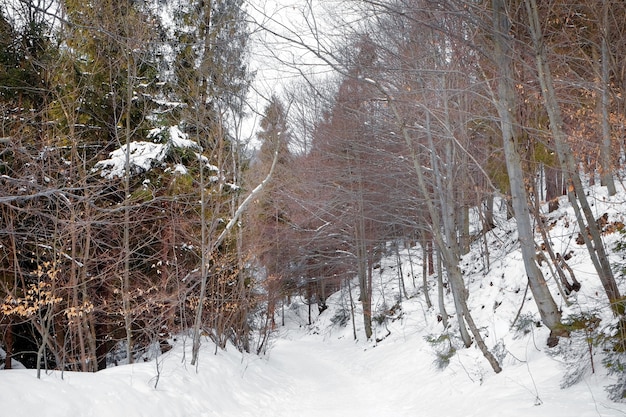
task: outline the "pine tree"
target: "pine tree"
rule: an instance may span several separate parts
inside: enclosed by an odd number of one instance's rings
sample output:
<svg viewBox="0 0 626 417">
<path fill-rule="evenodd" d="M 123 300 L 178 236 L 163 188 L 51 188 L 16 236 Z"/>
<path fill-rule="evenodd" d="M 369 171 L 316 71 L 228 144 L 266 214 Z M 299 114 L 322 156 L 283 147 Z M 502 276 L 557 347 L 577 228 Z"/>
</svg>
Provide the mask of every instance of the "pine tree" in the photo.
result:
<svg viewBox="0 0 626 417">
<path fill-rule="evenodd" d="M 240 116 L 243 111 L 243 101 L 247 92 L 249 78 L 245 61 L 248 34 L 242 8 L 242 0 L 216 0 L 202 1 L 192 0 L 181 4 L 176 12 L 174 39 L 169 40 L 176 57 L 173 63 L 173 95 L 186 105 L 182 117 L 189 131 L 198 135 L 201 145 L 206 151 L 218 148 L 225 132 L 230 128 L 229 118 Z"/>
</svg>

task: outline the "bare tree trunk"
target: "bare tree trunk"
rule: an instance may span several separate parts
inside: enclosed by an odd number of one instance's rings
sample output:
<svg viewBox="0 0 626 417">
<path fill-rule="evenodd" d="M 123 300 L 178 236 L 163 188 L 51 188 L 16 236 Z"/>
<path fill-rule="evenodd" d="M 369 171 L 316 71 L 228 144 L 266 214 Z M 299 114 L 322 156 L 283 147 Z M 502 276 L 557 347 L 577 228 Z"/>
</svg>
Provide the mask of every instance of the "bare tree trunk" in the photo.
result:
<svg viewBox="0 0 626 417">
<path fill-rule="evenodd" d="M 460 208 L 459 213 L 460 237 L 460 248 L 462 256 L 470 252 L 470 248 L 471 241 L 470 232 L 470 226 L 469 207 L 465 204 Z"/>
<path fill-rule="evenodd" d="M 484 232 L 490 231 L 495 227 L 494 214 L 493 206 L 494 208 L 494 195 L 490 192 L 485 198 L 483 205 L 484 210 L 480 210 L 484 213 Z"/>
<path fill-rule="evenodd" d="M 530 287 L 543 322 L 556 336 L 565 334 L 560 322 L 561 314 L 550 292 L 542 273 L 536 264 L 534 235 L 531 223 L 523 172 L 519 153 L 516 148 L 512 110 L 515 106 L 513 80 L 511 70 L 511 54 L 509 34 L 510 30 L 510 23 L 505 11 L 504 0 L 492 0 L 494 33 L 493 32 L 495 62 L 498 72 L 498 92 L 495 101 L 500 120 L 504 151 L 511 191 L 513 211 L 515 216 L 524 264 Z"/>
<path fill-rule="evenodd" d="M 92 307 L 92 302 L 89 298 L 89 293 L 88 289 L 90 280 L 88 267 L 91 256 L 92 233 L 90 220 L 92 214 L 88 198 L 84 207 L 83 217 L 87 219 L 85 229 L 82 234 L 83 242 L 82 252 L 83 260 L 82 262 L 83 266 L 80 272 L 80 288 L 82 295 L 83 306 Z M 79 323 L 83 328 L 84 337 L 87 339 L 87 359 L 90 365 L 89 368 L 92 372 L 96 372 L 98 368 L 97 341 L 96 337 L 95 328 L 93 324 L 94 316 L 93 311 L 82 316 Z M 103 339 L 102 343 L 107 343 Z"/>
<path fill-rule="evenodd" d="M 427 240 L 422 237 L 421 242 L 423 256 L 422 269 L 422 291 L 423 289 L 426 304 L 429 309 L 432 307 L 432 302 L 430 298 L 428 287 L 428 279 L 429 273 L 428 275 L 429 266 L 428 264 L 429 256 L 433 256 L 428 252 L 427 245 Z"/>
<path fill-rule="evenodd" d="M 431 161 L 437 182 L 438 189 L 443 191 L 439 193 L 440 198 L 443 232 L 446 242 L 438 244 L 446 246 L 438 248 L 442 254 L 447 273 L 449 286 L 452 292 L 456 310 L 461 337 L 466 347 L 471 346 L 472 342 L 471 338 L 467 330 L 465 316 L 470 314 L 466 306 L 466 302 L 468 295 L 463 279 L 459 264 L 461 254 L 460 247 L 457 240 L 456 213 L 453 184 L 451 180 L 453 167 L 453 150 L 450 141 L 446 141 L 445 156 L 447 170 L 444 174 L 440 172 L 434 154 L 434 145 L 432 140 L 432 136 L 428 133 L 431 150 Z M 444 185 L 442 180 L 444 176 L 448 179 Z"/>
<path fill-rule="evenodd" d="M 124 254 L 124 258 L 121 287 L 123 306 L 124 321 L 125 327 L 128 363 L 132 364 L 134 360 L 132 352 L 133 345 L 132 328 L 132 321 L 130 307 L 130 259 L 131 255 L 130 244 L 130 176 L 131 126 L 131 105 L 133 94 L 133 86 L 132 79 L 135 77 L 131 73 L 132 63 L 130 47 L 127 52 L 128 78 L 127 86 L 126 107 L 125 144 L 126 145 L 124 187 L 125 197 L 123 234 Z"/>
<path fill-rule="evenodd" d="M 411 275 L 413 288 L 416 288 L 415 275 L 413 261 L 411 253 L 412 253 L 411 249 L 413 249 L 411 247 L 407 247 L 408 260 L 409 260 L 410 273 Z"/>
<path fill-rule="evenodd" d="M 359 281 L 360 299 L 362 305 L 363 313 L 364 327 L 366 338 L 370 339 L 372 335 L 372 323 L 371 300 L 369 292 L 368 277 L 368 262 L 367 251 L 365 246 L 364 225 L 364 221 L 363 216 L 357 214 L 357 223 L 355 229 L 355 237 L 357 257 L 357 272 Z"/>
<path fill-rule="evenodd" d="M 405 299 L 409 297 L 408 296 L 405 285 L 404 280 L 402 266 L 402 261 L 399 250 L 399 242 L 393 246 L 395 246 L 395 251 L 397 262 L 397 274 L 399 282 L 399 287 L 400 301 L 402 301 L 402 295 Z"/>
<path fill-rule="evenodd" d="M 444 329 L 448 329 L 448 315 L 445 306 L 444 290 L 443 279 L 442 260 L 440 255 L 438 251 L 437 258 L 437 273 L 438 303 L 439 311 Z"/>
<path fill-rule="evenodd" d="M 602 0 L 602 15 L 601 58 L 601 75 L 600 84 L 601 98 L 600 102 L 601 112 L 600 112 L 602 131 L 601 160 L 601 184 L 607 187 L 608 195 L 612 196 L 616 194 L 616 188 L 612 172 L 612 160 L 611 156 L 612 152 L 611 135 L 609 120 L 609 94 L 608 90 L 610 85 L 609 64 L 608 36 L 609 26 L 608 18 L 609 8 L 609 0 Z"/>
<path fill-rule="evenodd" d="M 82 327 L 83 315 L 78 315 L 69 324 L 70 328 L 75 327 L 78 337 L 78 346 L 81 370 L 81 371 L 86 372 L 88 371 L 88 364 L 86 350 L 86 345 Z M 70 267 L 69 276 L 69 286 L 72 293 L 72 299 L 70 305 L 79 309 L 82 303 L 80 300 L 79 285 L 78 281 L 79 277 L 79 272 L 76 263 L 72 262 Z M 77 259 L 77 246 L 78 232 L 75 225 L 77 224 L 76 213 L 74 207 L 70 207 L 71 212 L 70 222 L 71 255 L 73 259 Z M 62 353 L 63 363 L 65 363 L 65 349 Z"/>
<path fill-rule="evenodd" d="M 191 365 L 196 365 L 199 355 L 202 318 L 204 310 L 204 301 L 206 296 L 206 292 L 208 276 L 208 266 L 210 259 L 210 253 L 208 249 L 209 243 L 207 242 L 208 234 L 208 228 L 205 216 L 207 205 L 205 187 L 204 162 L 200 161 L 200 189 L 201 195 L 200 206 L 201 228 L 201 251 L 200 274 L 200 292 L 193 328 L 192 355 Z"/>
<path fill-rule="evenodd" d="M 547 62 L 545 49 L 542 40 L 542 32 L 539 19 L 536 0 L 525 0 L 526 10 L 529 17 L 529 23 L 535 49 L 537 70 L 546 109 L 550 122 L 550 127 L 561 166 L 571 182 L 568 191 L 568 197 L 574 211 L 584 240 L 591 258 L 605 291 L 612 309 L 616 315 L 624 314 L 624 306 L 621 302 L 621 296 L 612 271 L 604 245 L 599 228 L 590 207 L 578 172 L 577 165 L 563 130 L 563 121 L 556 95 L 550 69 Z M 591 236 L 591 240 L 587 235 L 586 229 Z"/>
<path fill-rule="evenodd" d="M 565 195 L 566 191 L 564 185 L 562 171 L 557 168 L 545 165 L 544 165 L 546 193 L 545 197 L 549 205 L 549 211 L 552 212 L 559 208 L 558 199 L 559 197 Z"/>
<path fill-rule="evenodd" d="M 357 340 L 357 336 L 355 319 L 354 306 L 355 306 L 352 294 L 350 281 L 348 278 L 346 281 L 349 296 L 350 306 L 351 322 L 352 320 L 353 336 L 354 340 Z"/>
<path fill-rule="evenodd" d="M 5 365 L 4 369 L 7 370 L 12 369 L 13 344 L 13 330 L 12 321 L 10 317 L 8 317 L 8 324 L 6 325 L 5 336 L 5 349 L 6 347 L 5 354 L 6 352 L 5 361 Z"/>
<path fill-rule="evenodd" d="M 481 203 L 481 207 L 478 211 L 483 225 L 481 233 L 481 239 L 484 251 L 481 256 L 485 259 L 485 267 L 488 272 L 490 269 L 490 255 L 488 239 L 488 232 L 494 228 L 495 226 L 493 218 L 493 194 L 490 193 L 488 197 Z"/>
</svg>

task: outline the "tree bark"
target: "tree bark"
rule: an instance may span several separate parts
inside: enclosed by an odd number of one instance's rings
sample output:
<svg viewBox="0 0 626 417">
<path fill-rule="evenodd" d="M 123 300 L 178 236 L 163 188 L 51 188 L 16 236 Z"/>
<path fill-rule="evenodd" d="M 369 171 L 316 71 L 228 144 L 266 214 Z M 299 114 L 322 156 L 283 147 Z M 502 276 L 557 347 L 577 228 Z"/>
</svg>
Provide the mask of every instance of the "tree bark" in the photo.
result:
<svg viewBox="0 0 626 417">
<path fill-rule="evenodd" d="M 425 237 L 421 239 L 422 252 L 423 256 L 422 269 L 422 291 L 423 289 L 426 304 L 429 309 L 432 307 L 432 302 L 430 298 L 428 287 L 429 257 L 431 256 L 427 247 L 427 241 Z"/>
<path fill-rule="evenodd" d="M 578 172 L 577 165 L 563 130 L 563 121 L 556 95 L 553 82 L 544 47 L 536 0 L 525 0 L 526 9 L 529 19 L 529 25 L 535 51 L 538 76 L 541 87 L 544 103 L 550 122 L 550 128 L 555 144 L 556 151 L 563 170 L 569 179 L 568 198 L 575 212 L 578 224 L 592 261 L 600 279 L 614 314 L 619 315 L 624 314 L 624 307 L 621 303 L 621 296 L 601 237 L 601 233 L 588 201 Z M 591 238 L 587 235 L 586 230 L 588 230 Z"/>
<path fill-rule="evenodd" d="M 444 329 L 448 329 L 448 316 L 445 306 L 443 278 L 442 263 L 441 256 L 438 252 L 437 257 L 437 271 L 438 303 L 439 311 Z"/>
<path fill-rule="evenodd" d="M 4 369 L 7 370 L 12 369 L 13 342 L 13 334 L 12 323 L 10 318 L 8 318 L 9 321 L 6 327 L 5 334 L 5 346 L 6 350 L 5 351 L 6 355 L 5 360 L 5 365 Z"/>
<path fill-rule="evenodd" d="M 601 160 L 600 172 L 602 185 L 607 187 L 608 195 L 612 196 L 616 194 L 616 188 L 612 172 L 611 150 L 612 150 L 610 125 L 609 120 L 609 106 L 610 102 L 608 89 L 610 84 L 609 65 L 608 34 L 609 36 L 608 15 L 609 11 L 608 0 L 602 0 L 602 18 L 601 63 L 601 71 L 600 86 L 601 98 L 600 102 L 601 112 L 600 112 L 602 131 Z"/>
<path fill-rule="evenodd" d="M 561 314 L 552 296 L 542 273 L 536 263 L 534 235 L 531 223 L 521 161 L 515 138 L 513 118 L 512 112 L 515 106 L 512 71 L 511 67 L 510 24 L 503 0 L 492 0 L 493 14 L 493 24 L 494 54 L 495 64 L 498 72 L 496 106 L 500 121 L 503 145 L 510 185 L 513 211 L 517 223 L 518 233 L 525 269 L 531 290 L 543 322 L 556 336 L 565 334 L 561 322 Z"/>
</svg>

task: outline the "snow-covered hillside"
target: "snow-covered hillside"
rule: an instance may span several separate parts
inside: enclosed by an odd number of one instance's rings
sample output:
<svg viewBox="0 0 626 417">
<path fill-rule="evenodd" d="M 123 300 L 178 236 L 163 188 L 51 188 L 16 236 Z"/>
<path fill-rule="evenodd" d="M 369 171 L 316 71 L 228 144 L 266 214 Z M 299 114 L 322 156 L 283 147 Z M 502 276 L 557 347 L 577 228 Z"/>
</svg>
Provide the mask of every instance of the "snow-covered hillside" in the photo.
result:
<svg viewBox="0 0 626 417">
<path fill-rule="evenodd" d="M 408 416 L 580 416 L 626 416 L 626 405 L 609 401 L 604 388 L 615 380 L 602 365 L 601 348 L 587 344 L 585 335 L 576 333 L 553 349 L 546 346 L 547 329 L 537 325 L 539 317 L 528 291 L 513 221 L 501 217 L 489 241 L 490 254 L 484 253 L 485 244 L 478 239 L 462 263 L 470 292 L 469 304 L 488 345 L 503 365 L 503 372 L 495 375 L 477 348 L 461 349 L 452 315 L 449 331 L 444 331 L 436 308 L 427 309 L 421 287 L 421 249 L 402 250 L 400 266 L 394 254 L 384 260 L 374 274 L 375 334 L 371 341 L 364 340 L 360 311 L 356 305 L 354 328 L 349 311 L 350 298 L 345 289 L 328 298 L 328 309 L 307 326 L 308 307 L 297 297 L 285 310 L 285 326 L 276 330 L 267 355 L 242 354 L 233 348 L 216 352 L 211 342 L 205 339 L 198 367 L 190 366 L 190 340 L 180 336 L 173 343 L 175 348 L 153 361 L 111 368 L 95 374 L 50 372 L 38 380 L 32 370 L 0 371 L 0 403 L 4 415 L 19 416 L 255 416 L 342 416 Z M 542 265 L 557 301 L 563 309 L 565 318 L 591 311 L 608 322 L 610 318 L 602 288 L 582 245 L 576 243 L 578 229 L 564 198 L 561 209 L 547 216 L 555 252 L 572 255 L 567 260 L 582 288 L 569 298 L 569 307 L 559 292 L 547 262 Z M 609 222 L 624 222 L 622 213 L 626 213 L 626 192 L 608 199 L 602 188 L 592 188 L 589 193 L 598 217 L 607 212 Z M 607 233 L 604 240 L 611 250 L 622 236 L 618 233 Z M 398 270 L 401 266 L 408 297 L 401 296 Z M 621 253 L 614 253 L 611 260 L 616 266 L 623 261 Z M 448 313 L 455 312 L 447 295 Z M 430 292 L 436 306 L 435 285 Z"/>
</svg>

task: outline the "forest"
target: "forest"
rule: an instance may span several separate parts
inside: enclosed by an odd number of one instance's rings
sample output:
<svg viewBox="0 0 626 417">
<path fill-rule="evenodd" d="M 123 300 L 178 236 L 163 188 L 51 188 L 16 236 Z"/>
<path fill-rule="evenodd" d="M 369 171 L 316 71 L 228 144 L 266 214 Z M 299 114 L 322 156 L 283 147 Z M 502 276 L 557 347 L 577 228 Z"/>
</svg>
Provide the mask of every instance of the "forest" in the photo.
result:
<svg viewBox="0 0 626 417">
<path fill-rule="evenodd" d="M 626 363 L 626 328 L 623 273 L 610 258 L 605 235 L 625 233 L 622 216 L 597 215 L 585 187 L 602 185 L 610 198 L 618 192 L 624 170 L 626 96 L 626 3 L 616 0 L 409 0 L 305 1 L 296 29 L 272 14 L 266 3 L 237 0 L 138 1 L 8 0 L 0 4 L 0 342 L 4 370 L 18 362 L 27 368 L 93 372 L 121 363 L 134 363 L 152 350 L 169 351 L 171 337 L 187 333 L 193 342 L 192 364 L 197 361 L 201 342 L 206 336 L 220 349 L 231 343 L 242 351 L 263 354 L 292 297 L 302 297 L 321 314 L 331 293 L 356 284 L 365 339 L 373 338 L 372 279 L 383 257 L 398 255 L 403 248 L 421 247 L 424 269 L 413 272 L 428 308 L 437 311 L 442 332 L 452 329 L 465 347 L 477 346 L 495 374 L 503 369 L 467 302 L 470 297 L 463 258 L 473 243 L 483 245 L 484 269 L 489 270 L 495 211 L 515 220 L 529 294 L 550 337 L 540 343 L 553 347 L 579 329 L 600 329 L 609 367 L 620 374 Z M 583 286 L 568 263 L 570 255 L 552 247 L 548 217 L 565 195 L 576 216 L 577 245 L 585 248 L 602 292 L 602 308 L 565 317 L 559 305 Z M 296 75 L 262 99 L 259 109 L 249 97 L 258 93 L 253 64 L 261 41 L 267 54 Z M 626 396 L 626 376 L 611 393 L 615 400 Z M 254 116 L 259 120 L 251 134 L 244 132 Z M 284 50 L 299 51 L 286 59 Z M 558 295 L 547 283 L 557 282 Z M 445 311 L 448 298 L 455 311 Z"/>
</svg>

